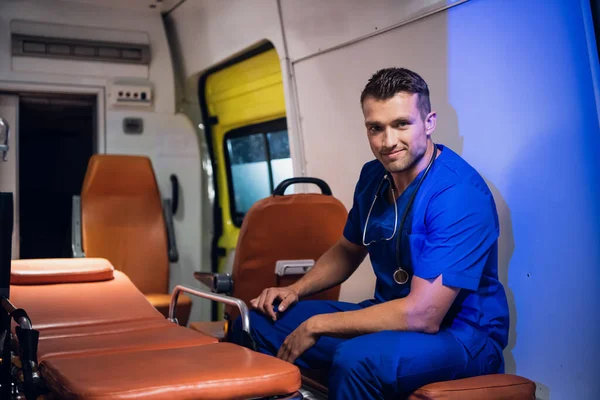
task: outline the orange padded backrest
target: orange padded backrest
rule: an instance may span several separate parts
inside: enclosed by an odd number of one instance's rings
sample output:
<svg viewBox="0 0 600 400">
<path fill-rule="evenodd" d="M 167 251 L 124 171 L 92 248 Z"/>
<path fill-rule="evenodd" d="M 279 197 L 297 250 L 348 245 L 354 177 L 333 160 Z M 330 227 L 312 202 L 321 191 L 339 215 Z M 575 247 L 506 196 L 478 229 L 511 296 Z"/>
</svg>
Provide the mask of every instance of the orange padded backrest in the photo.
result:
<svg viewBox="0 0 600 400">
<path fill-rule="evenodd" d="M 142 293 L 168 293 L 168 260 L 166 231 L 160 195 L 150 159 L 146 157 L 114 155 L 93 155 L 90 160 L 83 185 L 81 196 L 82 238 L 84 251 L 87 257 L 99 257 L 108 259 L 116 269 L 124 272 Z"/>
<path fill-rule="evenodd" d="M 275 286 L 287 286 L 297 279 L 289 276 L 279 277 L 274 273 L 277 260 L 290 260 L 311 259 L 316 261 L 325 251 L 339 240 L 342 235 L 347 216 L 347 210 L 341 202 L 332 196 L 317 194 L 295 194 L 282 196 L 271 196 L 255 203 L 244 217 L 237 245 L 232 274 L 234 283 L 233 296 L 241 299 L 248 304 L 251 299 L 259 295 L 263 289 Z M 339 296 L 339 285 L 312 297 L 312 299 L 324 299 L 337 300 Z M 233 320 L 238 314 L 238 310 L 227 306 L 226 311 Z"/>
</svg>

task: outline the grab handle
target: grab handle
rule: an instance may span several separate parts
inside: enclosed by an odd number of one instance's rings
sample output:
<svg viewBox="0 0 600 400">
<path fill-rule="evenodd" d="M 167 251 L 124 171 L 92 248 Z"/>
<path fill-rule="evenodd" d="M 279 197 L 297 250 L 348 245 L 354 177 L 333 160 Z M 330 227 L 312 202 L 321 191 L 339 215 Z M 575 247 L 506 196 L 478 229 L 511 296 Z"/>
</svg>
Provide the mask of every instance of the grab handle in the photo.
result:
<svg viewBox="0 0 600 400">
<path fill-rule="evenodd" d="M 172 191 L 171 200 L 172 213 L 174 216 L 177 212 L 179 204 L 179 182 L 178 178 L 175 174 L 171 174 L 170 176 L 171 186 Z"/>
<path fill-rule="evenodd" d="M 322 194 L 331 196 L 332 192 L 328 184 L 324 181 L 322 179 L 309 177 L 296 177 L 294 178 L 290 178 L 283 181 L 273 190 L 273 195 L 278 195 L 283 196 L 286 190 L 289 186 L 293 184 L 306 183 L 314 184 L 318 186 L 321 190 Z"/>
</svg>

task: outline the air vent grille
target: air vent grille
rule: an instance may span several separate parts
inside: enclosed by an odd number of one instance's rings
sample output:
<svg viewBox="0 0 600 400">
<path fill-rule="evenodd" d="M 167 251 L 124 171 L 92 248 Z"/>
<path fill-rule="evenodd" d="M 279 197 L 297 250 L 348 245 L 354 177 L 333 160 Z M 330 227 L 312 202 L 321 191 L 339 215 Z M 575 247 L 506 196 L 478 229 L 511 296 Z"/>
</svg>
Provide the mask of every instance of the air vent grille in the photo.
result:
<svg viewBox="0 0 600 400">
<path fill-rule="evenodd" d="M 18 56 L 28 56 L 93 61 L 124 63 L 149 65 L 150 61 L 150 46 L 142 44 L 134 44 L 83 40 L 30 36 L 13 34 L 12 37 L 12 54 Z"/>
</svg>

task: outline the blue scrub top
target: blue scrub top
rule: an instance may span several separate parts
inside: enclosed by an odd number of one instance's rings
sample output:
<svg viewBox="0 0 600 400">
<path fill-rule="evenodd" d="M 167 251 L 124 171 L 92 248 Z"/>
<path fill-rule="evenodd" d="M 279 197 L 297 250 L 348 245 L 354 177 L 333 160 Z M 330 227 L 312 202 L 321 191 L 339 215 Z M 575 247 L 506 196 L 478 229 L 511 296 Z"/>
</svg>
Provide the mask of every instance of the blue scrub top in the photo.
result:
<svg viewBox="0 0 600 400">
<path fill-rule="evenodd" d="M 462 289 L 443 321 L 442 327 L 453 333 L 465 346 L 472 356 L 476 355 L 491 337 L 503 349 L 508 344 L 509 312 L 504 288 L 497 278 L 499 223 L 494 199 L 488 187 L 476 170 L 449 148 L 438 144 L 438 151 L 442 152 L 435 161 L 417 193 L 403 229 L 401 245 L 401 260 L 403 269 L 423 279 L 433 279 L 442 274 L 442 284 Z M 367 247 L 376 278 L 375 301 L 380 302 L 406 297 L 410 291 L 410 281 L 403 286 L 394 282 L 393 273 L 397 269 L 395 252 L 397 236 L 390 240 L 380 240 L 389 237 L 394 233 L 394 205 L 388 203 L 384 194 L 389 185 L 387 179 L 382 186 L 369 218 L 365 241 L 379 240 Z M 377 189 L 387 171 L 378 160 L 372 160 L 363 166 L 355 191 L 353 206 L 349 213 L 343 236 L 351 242 L 361 246 L 366 219 Z M 397 199 L 399 231 L 401 218 L 423 171 Z"/>
</svg>

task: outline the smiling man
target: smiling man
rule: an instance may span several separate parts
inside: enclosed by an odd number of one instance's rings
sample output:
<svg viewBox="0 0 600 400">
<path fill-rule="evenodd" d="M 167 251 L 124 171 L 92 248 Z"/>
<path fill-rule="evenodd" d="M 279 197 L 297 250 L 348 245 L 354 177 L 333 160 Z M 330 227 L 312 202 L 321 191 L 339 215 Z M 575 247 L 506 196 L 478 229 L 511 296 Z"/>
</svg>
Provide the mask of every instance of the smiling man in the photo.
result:
<svg viewBox="0 0 600 400">
<path fill-rule="evenodd" d="M 373 75 L 362 92 L 361 101 L 368 141 L 376 159 L 365 164 L 359 178 L 343 235 L 337 243 L 324 254 L 304 277 L 289 287 L 267 288 L 252 303 L 251 323 L 253 336 L 260 350 L 303 367 L 329 370 L 329 397 L 333 399 L 402 397 L 427 383 L 500 372 L 504 369 L 502 352 L 507 344 L 509 321 L 507 301 L 497 270 L 499 224 L 493 197 L 481 176 L 457 154 L 447 147 L 433 143 L 431 135 L 436 126 L 436 113 L 431 110 L 428 85 L 417 73 L 401 68 L 379 70 Z M 368 254 L 377 279 L 374 298 L 358 304 L 330 301 L 297 301 L 304 297 L 345 282 Z M 239 320 L 233 330 L 239 331 Z"/>
</svg>

